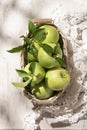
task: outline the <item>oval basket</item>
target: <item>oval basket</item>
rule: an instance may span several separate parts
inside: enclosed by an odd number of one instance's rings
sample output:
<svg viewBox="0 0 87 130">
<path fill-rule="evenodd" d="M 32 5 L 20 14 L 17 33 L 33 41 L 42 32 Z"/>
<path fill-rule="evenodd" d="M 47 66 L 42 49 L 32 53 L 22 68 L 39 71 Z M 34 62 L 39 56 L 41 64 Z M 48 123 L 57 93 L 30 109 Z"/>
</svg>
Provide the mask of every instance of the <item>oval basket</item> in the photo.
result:
<svg viewBox="0 0 87 130">
<path fill-rule="evenodd" d="M 65 36 L 59 28 L 57 27 L 56 26 L 57 25 L 54 25 L 53 20 L 51 19 L 34 19 L 32 20 L 37 26 L 44 25 L 49 25 L 55 26 L 57 28 L 57 29 L 59 33 L 59 40 L 60 46 L 62 50 L 63 54 L 63 58 L 64 58 L 67 64 L 67 68 L 66 68 L 68 71 L 68 57 L 67 44 L 67 40 Z M 35 96 L 33 95 L 28 91 L 27 90 L 25 87 L 24 91 L 23 91 L 25 96 L 33 102 L 33 104 L 38 105 L 51 105 L 62 95 L 65 90 L 60 91 L 57 93 L 55 93 L 57 94 L 52 97 L 48 99 L 42 100 L 38 100 L 40 99 L 35 98 Z M 22 68 L 26 65 L 25 60 L 24 52 L 22 52 L 21 55 L 21 68 Z"/>
</svg>

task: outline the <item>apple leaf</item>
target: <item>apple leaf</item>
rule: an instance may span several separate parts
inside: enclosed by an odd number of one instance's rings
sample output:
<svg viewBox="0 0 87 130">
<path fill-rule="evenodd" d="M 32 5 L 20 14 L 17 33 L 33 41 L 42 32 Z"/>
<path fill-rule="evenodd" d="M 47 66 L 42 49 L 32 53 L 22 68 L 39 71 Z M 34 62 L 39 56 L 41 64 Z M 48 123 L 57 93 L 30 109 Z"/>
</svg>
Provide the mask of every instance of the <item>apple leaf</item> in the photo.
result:
<svg viewBox="0 0 87 130">
<path fill-rule="evenodd" d="M 37 29 L 35 32 L 33 37 L 36 41 L 41 42 L 46 38 L 46 33 L 44 29 Z"/>
<path fill-rule="evenodd" d="M 36 27 L 32 21 L 29 21 L 28 26 L 28 30 L 30 34 L 31 32 L 32 36 L 36 30 Z"/>
<path fill-rule="evenodd" d="M 55 45 L 57 46 L 54 47 L 54 53 L 57 54 L 59 53 L 60 47 L 59 43 Z"/>
<path fill-rule="evenodd" d="M 49 54 L 49 55 L 53 53 L 53 48 L 50 46 L 46 44 L 42 44 L 40 45 L 45 51 L 45 52 Z"/>
<path fill-rule="evenodd" d="M 16 53 L 19 52 L 25 48 L 25 45 L 22 45 L 17 47 L 10 49 L 12 50 L 8 50 L 8 52 L 12 53 Z"/>
<path fill-rule="evenodd" d="M 31 78 L 29 79 L 25 82 L 15 82 L 11 83 L 16 87 L 20 87 L 23 88 L 27 86 L 31 81 Z"/>
<path fill-rule="evenodd" d="M 18 70 L 17 68 L 16 71 L 19 75 L 21 77 L 29 77 L 28 73 L 23 70 Z"/>
<path fill-rule="evenodd" d="M 31 44 L 28 50 L 37 60 L 38 55 L 38 51 L 37 50 L 34 46 L 35 45 Z"/>
<path fill-rule="evenodd" d="M 27 50 L 29 53 L 30 49 L 30 45 L 27 45 Z"/>
<path fill-rule="evenodd" d="M 32 73 L 34 73 L 36 64 L 36 62 L 31 62 L 29 69 Z"/>
<path fill-rule="evenodd" d="M 58 57 L 56 57 L 56 61 L 57 60 L 61 67 L 66 68 L 67 66 L 66 62 L 62 59 Z"/>
<path fill-rule="evenodd" d="M 23 35 L 19 37 L 22 38 L 23 38 L 25 44 L 30 44 L 31 42 L 30 38 L 29 38 L 26 36 Z"/>
</svg>

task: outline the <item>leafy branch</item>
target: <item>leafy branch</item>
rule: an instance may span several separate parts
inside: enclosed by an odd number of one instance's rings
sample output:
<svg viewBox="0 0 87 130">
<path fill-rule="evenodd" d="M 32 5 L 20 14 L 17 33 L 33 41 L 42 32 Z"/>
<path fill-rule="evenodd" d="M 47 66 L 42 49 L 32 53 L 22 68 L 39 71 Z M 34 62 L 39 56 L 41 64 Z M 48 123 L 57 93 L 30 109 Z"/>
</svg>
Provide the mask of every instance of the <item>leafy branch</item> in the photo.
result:
<svg viewBox="0 0 87 130">
<path fill-rule="evenodd" d="M 7 51 L 11 53 L 16 53 L 22 51 L 24 49 L 26 49 L 26 51 L 31 51 L 29 49 L 30 44 L 34 44 L 33 43 L 35 40 L 38 44 L 39 43 L 44 40 L 44 39 L 46 36 L 45 30 L 43 29 L 41 29 L 37 27 L 36 26 L 32 21 L 29 21 L 28 26 L 28 35 L 26 36 L 23 35 L 19 37 L 22 38 L 23 38 L 24 44 L 20 46 L 18 46 Z M 28 47 L 28 50 L 27 49 Z"/>
</svg>

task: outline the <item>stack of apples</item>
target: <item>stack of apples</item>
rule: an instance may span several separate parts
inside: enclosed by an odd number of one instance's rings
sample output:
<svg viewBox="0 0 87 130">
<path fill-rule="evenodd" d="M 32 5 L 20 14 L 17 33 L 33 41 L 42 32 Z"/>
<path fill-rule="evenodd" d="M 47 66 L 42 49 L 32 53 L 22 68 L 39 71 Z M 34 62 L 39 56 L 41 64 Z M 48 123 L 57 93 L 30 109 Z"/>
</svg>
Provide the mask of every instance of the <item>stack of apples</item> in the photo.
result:
<svg viewBox="0 0 87 130">
<path fill-rule="evenodd" d="M 23 78 L 23 82 L 18 83 L 16 82 L 13 83 L 14 86 L 19 87 L 25 88 L 28 91 L 38 99 L 43 100 L 43 99 L 47 99 L 55 95 L 56 92 L 59 92 L 65 89 L 69 85 L 70 81 L 70 75 L 66 69 L 67 66 L 63 56 L 63 50 L 61 47 L 61 43 L 59 43 L 60 34 L 59 33 L 56 27 L 57 26 L 46 24 L 48 25 L 43 25 L 37 26 L 31 21 L 29 21 L 28 26 L 28 31 L 27 36 L 21 36 L 22 39 L 23 37 L 24 43 L 22 46 L 19 46 L 8 51 L 12 53 L 22 51 L 20 50 L 24 51 L 26 64 L 24 68 L 20 70 L 16 69 L 17 73 Z"/>
</svg>

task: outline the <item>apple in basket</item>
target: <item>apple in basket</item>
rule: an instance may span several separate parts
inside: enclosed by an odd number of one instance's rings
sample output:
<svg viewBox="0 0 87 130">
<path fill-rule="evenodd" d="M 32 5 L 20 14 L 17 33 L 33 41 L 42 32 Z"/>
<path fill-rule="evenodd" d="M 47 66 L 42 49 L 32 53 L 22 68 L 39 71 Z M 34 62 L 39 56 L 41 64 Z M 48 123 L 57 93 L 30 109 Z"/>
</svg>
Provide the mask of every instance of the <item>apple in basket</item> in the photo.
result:
<svg viewBox="0 0 87 130">
<path fill-rule="evenodd" d="M 31 78 L 32 76 L 32 79 L 30 83 L 31 85 L 32 86 L 39 83 L 44 79 L 45 75 L 45 71 L 43 67 L 37 62 L 32 62 L 30 63 L 29 63 L 25 66 L 24 71 L 28 73 Z"/>
<path fill-rule="evenodd" d="M 38 60 L 41 65 L 45 68 L 52 68 L 58 66 L 56 67 L 60 67 L 60 65 L 56 59 L 57 57 L 58 59 L 58 57 L 62 59 L 62 51 L 58 42 L 57 44 L 54 43 L 50 43 L 48 44 L 41 44 L 41 47 L 38 52 Z"/>
<path fill-rule="evenodd" d="M 45 77 L 45 71 L 43 67 L 37 62 L 31 62 L 27 64 L 24 69 L 20 70 L 16 69 L 16 70 L 20 77 L 21 76 L 24 80 L 24 82 L 20 82 L 18 83 L 14 82 L 13 85 L 17 87 L 23 87 L 23 88 L 27 86 L 27 85 L 34 86 L 42 81 Z"/>
<path fill-rule="evenodd" d="M 34 86 L 32 86 L 30 87 L 31 93 L 37 98 L 42 100 L 45 99 L 52 97 L 54 92 L 48 87 L 46 86 L 45 82 L 42 82 Z"/>
<path fill-rule="evenodd" d="M 44 25 L 40 27 L 40 29 L 44 29 L 45 33 L 46 33 L 46 37 L 45 38 L 42 42 L 43 43 L 57 43 L 57 42 L 59 39 L 59 34 L 56 28 L 56 27 L 49 25 Z"/>
<path fill-rule="evenodd" d="M 67 70 L 66 70 L 62 68 L 58 68 L 60 69 L 56 69 L 48 70 L 45 77 L 46 79 L 46 83 L 48 87 L 52 90 L 59 91 L 64 89 L 69 85 L 70 81 L 70 76 Z"/>
</svg>

